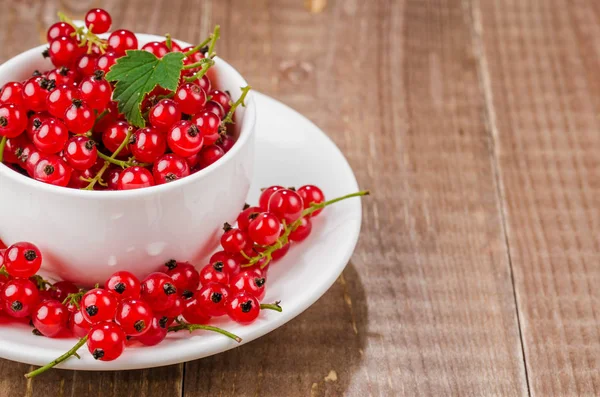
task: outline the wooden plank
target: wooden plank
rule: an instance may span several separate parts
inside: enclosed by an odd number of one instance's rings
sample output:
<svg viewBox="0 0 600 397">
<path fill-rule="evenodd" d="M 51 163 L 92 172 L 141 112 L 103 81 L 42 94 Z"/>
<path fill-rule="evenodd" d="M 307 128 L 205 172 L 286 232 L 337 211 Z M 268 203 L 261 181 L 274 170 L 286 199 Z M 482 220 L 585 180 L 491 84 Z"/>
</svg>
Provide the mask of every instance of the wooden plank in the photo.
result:
<svg viewBox="0 0 600 397">
<path fill-rule="evenodd" d="M 219 49 L 257 89 L 277 97 L 309 117 L 326 130 L 348 157 L 363 188 L 372 188 L 375 194 L 366 200 L 362 239 L 343 277 L 317 304 L 289 324 L 259 340 L 223 354 L 186 364 L 184 396 L 389 396 L 422 395 L 440 396 L 527 395 L 526 384 L 512 287 L 484 117 L 484 102 L 479 85 L 468 9 L 459 1 L 330 1 L 321 13 L 310 13 L 299 0 L 276 2 L 213 2 L 211 11 L 214 16 L 228 15 L 222 25 L 227 47 Z M 256 29 L 243 25 L 249 20 Z"/>
<path fill-rule="evenodd" d="M 598 237 L 600 233 L 600 186 L 597 175 L 599 165 L 597 150 L 600 144 L 600 87 L 599 68 L 600 6 L 596 0 L 508 0 L 476 1 L 474 12 L 476 23 L 480 26 L 489 74 L 486 89 L 493 121 L 495 151 L 500 170 L 502 192 L 505 197 L 510 253 L 514 270 L 531 396 L 600 396 L 600 325 L 598 312 L 600 271 L 600 253 Z"/>
</svg>

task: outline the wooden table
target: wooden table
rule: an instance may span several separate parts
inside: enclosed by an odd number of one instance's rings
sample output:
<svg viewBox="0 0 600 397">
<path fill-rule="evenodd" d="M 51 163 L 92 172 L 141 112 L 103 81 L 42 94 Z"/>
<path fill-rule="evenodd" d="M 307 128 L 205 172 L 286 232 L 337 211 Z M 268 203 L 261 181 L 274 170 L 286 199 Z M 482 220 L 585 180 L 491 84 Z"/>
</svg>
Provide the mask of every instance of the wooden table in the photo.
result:
<svg viewBox="0 0 600 397">
<path fill-rule="evenodd" d="M 141 371 L 94 373 L 56 370 L 28 383 L 22 376 L 31 367 L 0 360 L 0 395 L 7 396 L 298 396 L 600 396 L 600 155 L 600 46 L 600 2 L 593 0 L 361 0 L 197 1 L 10 1 L 0 1 L 0 58 L 4 60 L 41 42 L 58 9 L 80 18 L 89 7 L 102 5 L 113 13 L 114 25 L 144 32 L 166 33 L 194 43 L 205 37 L 215 23 L 221 23 L 223 35 L 217 50 L 246 76 L 253 86 L 299 110 L 325 130 L 346 154 L 362 186 L 375 194 L 364 201 L 363 232 L 355 254 L 340 279 L 320 301 L 293 322 L 259 340 L 220 355 L 180 365 Z"/>
</svg>

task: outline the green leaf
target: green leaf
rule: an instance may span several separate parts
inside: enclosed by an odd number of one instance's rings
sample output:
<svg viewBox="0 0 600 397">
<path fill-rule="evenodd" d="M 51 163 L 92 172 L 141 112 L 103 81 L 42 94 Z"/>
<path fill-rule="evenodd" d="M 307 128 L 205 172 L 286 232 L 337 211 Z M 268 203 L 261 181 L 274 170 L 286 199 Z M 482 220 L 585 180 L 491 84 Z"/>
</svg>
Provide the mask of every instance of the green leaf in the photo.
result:
<svg viewBox="0 0 600 397">
<path fill-rule="evenodd" d="M 141 50 L 127 50 L 126 56 L 118 58 L 116 64 L 112 66 L 105 79 L 117 82 L 113 93 L 113 100 L 117 100 L 119 112 L 123 114 L 131 125 L 138 127 L 145 127 L 145 121 L 141 113 L 141 104 L 145 96 L 149 93 L 158 85 L 174 92 L 177 88 L 183 64 L 184 54 L 180 52 L 167 53 L 163 58 L 158 58 L 149 52 Z"/>
</svg>

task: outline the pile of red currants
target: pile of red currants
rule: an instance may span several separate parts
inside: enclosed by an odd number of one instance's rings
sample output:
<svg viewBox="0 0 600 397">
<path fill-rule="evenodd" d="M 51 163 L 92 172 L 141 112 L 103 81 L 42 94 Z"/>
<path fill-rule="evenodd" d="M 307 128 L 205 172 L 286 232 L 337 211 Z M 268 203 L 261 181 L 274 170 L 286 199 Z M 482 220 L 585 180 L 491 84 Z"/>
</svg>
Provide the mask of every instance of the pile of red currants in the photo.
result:
<svg viewBox="0 0 600 397">
<path fill-rule="evenodd" d="M 174 181 L 207 167 L 221 158 L 235 143 L 230 126 L 237 103 L 232 103 L 229 93 L 215 88 L 206 73 L 211 64 L 202 62 L 213 56 L 211 52 L 218 34 L 211 35 L 210 45 L 182 48 L 167 36 L 165 41 L 148 43 L 141 48 L 160 58 L 171 52 L 185 53 L 179 86 L 173 92 L 158 86 L 145 96 L 140 108 L 148 126 L 136 129 L 119 111 L 117 102 L 113 100 L 114 82 L 107 81 L 106 75 L 119 58 L 125 56 L 127 50 L 138 49 L 138 39 L 132 31 L 122 29 L 112 32 L 105 41 L 96 35 L 109 31 L 112 17 L 103 9 L 91 9 L 85 17 L 86 28 L 76 26 L 66 17 L 51 26 L 47 31 L 48 48 L 44 53 L 57 68 L 41 72 L 36 70 L 27 80 L 7 82 L 0 92 L 0 160 L 13 169 L 36 180 L 55 185 L 88 190 L 124 190 L 142 188 Z"/>
</svg>

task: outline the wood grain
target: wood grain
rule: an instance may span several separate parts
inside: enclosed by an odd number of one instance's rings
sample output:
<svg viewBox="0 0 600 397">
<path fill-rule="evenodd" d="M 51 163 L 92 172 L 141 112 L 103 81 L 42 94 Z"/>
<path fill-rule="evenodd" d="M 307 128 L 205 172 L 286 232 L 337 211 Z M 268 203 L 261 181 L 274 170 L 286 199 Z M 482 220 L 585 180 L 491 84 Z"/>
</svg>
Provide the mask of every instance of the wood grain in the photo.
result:
<svg viewBox="0 0 600 397">
<path fill-rule="evenodd" d="M 551 1 L 512 0 L 508 1 L 480 1 L 476 4 L 489 71 L 490 108 L 495 114 L 495 150 L 500 170 L 501 182 L 506 208 L 510 254 L 515 272 L 515 285 L 522 325 L 527 366 L 532 396 L 596 396 L 600 394 L 600 339 L 598 305 L 600 294 L 597 287 L 600 277 L 598 236 L 600 231 L 598 167 L 600 88 L 598 76 L 600 31 L 598 27 L 600 7 L 597 1 Z"/>
</svg>

